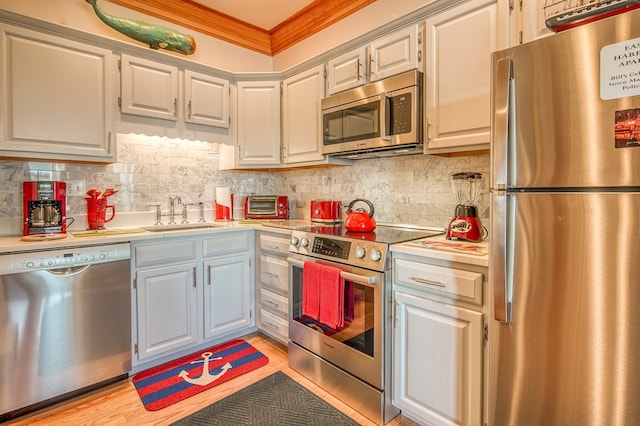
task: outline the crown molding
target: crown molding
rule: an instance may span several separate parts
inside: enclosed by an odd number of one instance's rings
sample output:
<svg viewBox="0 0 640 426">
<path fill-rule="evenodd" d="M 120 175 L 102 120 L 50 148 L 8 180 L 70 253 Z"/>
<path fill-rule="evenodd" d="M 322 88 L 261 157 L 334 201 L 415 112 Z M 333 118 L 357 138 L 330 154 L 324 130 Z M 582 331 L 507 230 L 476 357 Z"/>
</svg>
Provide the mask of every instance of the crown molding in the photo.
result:
<svg viewBox="0 0 640 426">
<path fill-rule="evenodd" d="M 364 7 L 376 1 L 374 0 L 315 0 L 303 9 L 272 29 L 266 30 L 214 10 L 191 0 L 176 1 L 172 0 L 109 0 L 110 2 L 193 30 L 260 53 L 272 56 L 302 40 L 324 29 Z"/>
</svg>

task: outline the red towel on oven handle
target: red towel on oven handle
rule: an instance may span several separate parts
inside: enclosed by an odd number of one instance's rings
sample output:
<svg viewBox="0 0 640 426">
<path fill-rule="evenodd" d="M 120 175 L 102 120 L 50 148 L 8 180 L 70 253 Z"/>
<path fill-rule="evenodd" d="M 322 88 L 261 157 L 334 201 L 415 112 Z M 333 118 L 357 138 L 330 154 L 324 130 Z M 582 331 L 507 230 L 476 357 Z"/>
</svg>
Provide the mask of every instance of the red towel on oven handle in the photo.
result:
<svg viewBox="0 0 640 426">
<path fill-rule="evenodd" d="M 344 314 L 345 302 L 344 298 L 345 290 L 345 280 L 340 275 L 341 269 L 331 266 L 323 265 L 321 270 L 320 281 L 320 308 L 319 321 L 324 324 L 334 329 L 341 328 L 344 326 Z"/>
<path fill-rule="evenodd" d="M 321 273 L 323 268 L 321 264 L 309 261 L 305 261 L 303 268 L 302 295 L 302 314 L 310 317 L 316 320 L 319 320 L 320 314 L 320 287 Z"/>
</svg>

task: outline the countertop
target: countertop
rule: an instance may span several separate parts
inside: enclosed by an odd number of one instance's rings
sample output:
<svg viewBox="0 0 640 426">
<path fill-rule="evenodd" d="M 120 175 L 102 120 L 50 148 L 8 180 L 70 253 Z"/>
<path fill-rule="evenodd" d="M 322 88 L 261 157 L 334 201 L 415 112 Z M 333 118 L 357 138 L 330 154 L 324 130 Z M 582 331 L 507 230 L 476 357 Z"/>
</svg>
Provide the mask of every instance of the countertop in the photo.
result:
<svg viewBox="0 0 640 426">
<path fill-rule="evenodd" d="M 39 241 L 22 241 L 22 235 L 0 236 L 0 254 L 15 253 L 36 250 L 44 250 L 71 247 L 118 243 L 145 240 L 159 240 L 177 237 L 183 237 L 191 235 L 199 237 L 205 235 L 231 231 L 240 229 L 259 230 L 287 234 L 293 230 L 276 226 L 277 224 L 265 225 L 263 221 L 251 220 L 241 220 L 229 222 L 207 222 L 211 227 L 158 232 L 147 231 L 139 227 L 108 228 L 103 231 L 92 232 L 80 230 L 68 232 L 65 238 Z M 390 249 L 392 253 L 400 253 L 488 267 L 488 254 L 479 255 L 461 251 L 450 251 L 439 248 L 431 248 L 439 243 L 461 243 L 466 249 L 470 246 L 477 247 L 477 252 L 488 252 L 488 245 L 486 241 L 476 244 L 464 242 L 449 241 L 443 236 L 437 236 L 414 241 L 391 245 Z M 74 234 L 84 233 L 84 236 L 74 236 Z"/>
<path fill-rule="evenodd" d="M 488 242 L 472 243 L 462 241 L 446 240 L 445 235 L 441 235 L 414 241 L 392 245 L 391 248 L 392 253 L 400 253 L 449 261 L 488 267 L 489 260 L 488 247 Z M 455 245 L 460 244 L 460 251 L 450 251 L 453 249 L 446 249 L 446 245 Z"/>
<path fill-rule="evenodd" d="M 261 226 L 259 222 L 249 221 L 234 221 L 232 222 L 208 222 L 209 228 L 200 228 L 168 231 L 164 232 L 151 232 L 138 227 L 107 228 L 102 231 L 95 232 L 84 230 L 71 231 L 67 232 L 66 237 L 61 239 L 48 239 L 40 241 L 23 241 L 21 235 L 7 236 L 0 236 L 0 254 L 38 250 L 53 249 L 66 247 L 83 246 L 126 242 L 143 240 L 164 239 L 191 235 L 198 236 L 240 229 L 254 229 Z M 74 236 L 74 233 L 91 233 L 90 236 Z M 190 225 L 198 225 L 196 222 Z"/>
</svg>

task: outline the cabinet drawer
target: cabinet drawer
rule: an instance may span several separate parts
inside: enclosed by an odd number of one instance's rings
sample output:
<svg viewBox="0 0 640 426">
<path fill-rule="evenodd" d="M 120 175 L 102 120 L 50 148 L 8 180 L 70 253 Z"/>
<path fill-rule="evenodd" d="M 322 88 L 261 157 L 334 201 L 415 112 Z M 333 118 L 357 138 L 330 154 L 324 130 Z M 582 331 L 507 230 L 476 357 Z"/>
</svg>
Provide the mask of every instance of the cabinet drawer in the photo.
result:
<svg viewBox="0 0 640 426">
<path fill-rule="evenodd" d="M 261 251 L 276 253 L 283 255 L 287 255 L 289 251 L 289 238 L 283 238 L 266 235 L 260 235 L 259 240 L 259 246 Z"/>
<path fill-rule="evenodd" d="M 196 257 L 196 240 L 184 240 L 182 241 L 175 241 L 135 247 L 134 251 L 136 267 L 144 267 L 161 264 L 173 263 L 195 259 Z"/>
<path fill-rule="evenodd" d="M 225 255 L 249 251 L 251 243 L 250 238 L 250 234 L 245 232 L 241 233 L 236 233 L 231 233 L 205 239 L 203 242 L 203 253 L 204 257 L 209 257 Z"/>
<path fill-rule="evenodd" d="M 404 285 L 409 285 L 412 287 L 431 292 L 446 298 L 461 300 L 478 305 L 482 305 L 482 295 L 483 275 L 479 273 L 466 271 L 458 269 L 442 267 L 399 259 L 396 259 L 394 266 L 394 283 Z"/>
<path fill-rule="evenodd" d="M 268 286 L 286 294 L 288 291 L 288 263 L 284 260 L 262 255 L 260 257 L 260 283 L 263 285 Z"/>
<path fill-rule="evenodd" d="M 283 342 L 287 342 L 288 338 L 288 322 L 284 319 L 277 316 L 269 312 L 264 309 L 261 309 L 260 314 L 260 321 L 259 328 L 269 334 Z"/>
<path fill-rule="evenodd" d="M 288 299 L 281 295 L 272 292 L 264 288 L 261 288 L 260 293 L 260 301 L 264 308 L 279 312 L 286 316 L 288 313 Z"/>
</svg>

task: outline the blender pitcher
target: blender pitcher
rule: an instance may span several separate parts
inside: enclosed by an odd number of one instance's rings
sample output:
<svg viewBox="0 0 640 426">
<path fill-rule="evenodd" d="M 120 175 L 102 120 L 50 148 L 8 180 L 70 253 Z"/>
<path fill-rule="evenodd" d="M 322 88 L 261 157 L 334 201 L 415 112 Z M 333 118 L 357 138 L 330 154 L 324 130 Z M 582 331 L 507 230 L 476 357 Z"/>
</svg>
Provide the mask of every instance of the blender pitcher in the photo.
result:
<svg viewBox="0 0 640 426">
<path fill-rule="evenodd" d="M 475 172 L 463 172 L 451 175 L 451 183 L 453 192 L 457 202 L 455 210 L 455 214 L 448 227 L 446 237 L 448 239 L 456 239 L 474 242 L 478 242 L 482 240 L 483 236 L 483 228 L 478 213 L 477 204 L 483 183 L 483 178 L 481 173 Z"/>
</svg>

